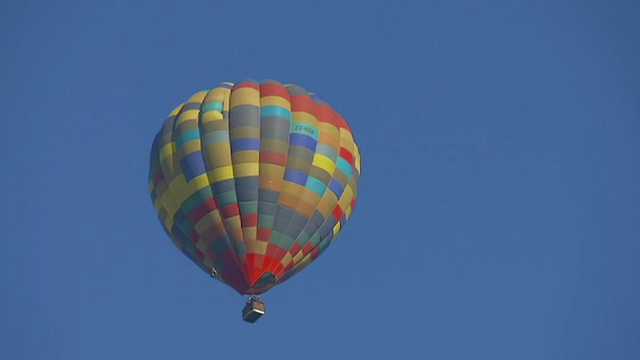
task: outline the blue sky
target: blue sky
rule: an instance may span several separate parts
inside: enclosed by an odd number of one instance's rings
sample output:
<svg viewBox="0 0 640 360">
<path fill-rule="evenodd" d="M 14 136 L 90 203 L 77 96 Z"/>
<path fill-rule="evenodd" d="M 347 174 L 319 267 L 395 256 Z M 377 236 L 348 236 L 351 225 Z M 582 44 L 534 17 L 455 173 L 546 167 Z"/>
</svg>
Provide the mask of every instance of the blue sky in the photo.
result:
<svg viewBox="0 0 640 360">
<path fill-rule="evenodd" d="M 3 165 L 0 172 L 4 205 L 0 209 L 0 354 L 3 359 L 294 359 L 640 359 L 640 162 L 640 3 L 636 1 L 274 1 L 125 1 L 93 2 L 8 0 L 0 14 L 0 92 Z M 240 320 L 243 297 L 205 275 L 175 249 L 156 219 L 147 188 L 148 154 L 154 135 L 169 112 L 193 93 L 225 81 L 237 82 L 248 78 L 297 83 L 325 98 L 350 122 L 364 158 L 358 203 L 350 223 L 322 257 L 298 276 L 265 294 L 268 314 L 253 326 Z"/>
</svg>

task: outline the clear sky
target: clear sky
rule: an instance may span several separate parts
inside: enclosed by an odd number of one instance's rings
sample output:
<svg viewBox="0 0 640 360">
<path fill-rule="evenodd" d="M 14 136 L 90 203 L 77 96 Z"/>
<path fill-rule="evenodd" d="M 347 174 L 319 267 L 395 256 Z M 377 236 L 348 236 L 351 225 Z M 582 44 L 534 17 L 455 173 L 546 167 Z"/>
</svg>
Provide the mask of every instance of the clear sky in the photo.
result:
<svg viewBox="0 0 640 360">
<path fill-rule="evenodd" d="M 476 1 L 300 1 L 53 1 L 7 0 L 0 13 L 1 186 L 0 227 L 0 359 L 572 359 L 640 359 L 640 1 Z M 296 83 L 321 95 L 350 122 L 361 150 L 363 164 L 358 204 L 345 230 L 321 258 L 298 276 L 265 294 L 268 314 L 253 325 L 241 322 L 242 297 L 204 274 L 174 247 L 155 216 L 147 185 L 148 157 L 153 137 L 170 111 L 193 93 L 225 81 L 238 82 L 248 78 Z"/>
</svg>

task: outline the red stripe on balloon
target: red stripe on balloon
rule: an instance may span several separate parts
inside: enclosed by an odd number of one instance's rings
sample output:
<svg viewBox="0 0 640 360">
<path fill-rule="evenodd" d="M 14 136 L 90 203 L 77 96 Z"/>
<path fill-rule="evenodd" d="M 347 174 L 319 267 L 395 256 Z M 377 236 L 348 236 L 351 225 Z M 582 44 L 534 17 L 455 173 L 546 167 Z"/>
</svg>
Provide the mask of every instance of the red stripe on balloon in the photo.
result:
<svg viewBox="0 0 640 360">
<path fill-rule="evenodd" d="M 284 86 L 279 83 L 264 83 L 260 85 L 260 91 L 261 97 L 270 96 L 276 96 L 281 97 L 288 100 L 289 98 L 289 94 L 287 90 Z"/>
</svg>

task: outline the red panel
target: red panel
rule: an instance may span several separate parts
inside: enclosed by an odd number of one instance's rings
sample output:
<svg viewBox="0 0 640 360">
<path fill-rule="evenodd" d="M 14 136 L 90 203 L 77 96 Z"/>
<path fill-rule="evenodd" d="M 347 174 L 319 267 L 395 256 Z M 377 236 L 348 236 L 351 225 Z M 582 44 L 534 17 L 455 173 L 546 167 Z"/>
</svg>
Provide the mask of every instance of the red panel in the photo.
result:
<svg viewBox="0 0 640 360">
<path fill-rule="evenodd" d="M 221 209 L 221 212 L 224 218 L 230 218 L 234 216 L 238 216 L 239 214 L 239 208 L 237 203 L 233 203 L 226 206 Z"/>
<path fill-rule="evenodd" d="M 289 100 L 289 94 L 286 88 L 282 85 L 278 83 L 265 83 L 260 85 L 260 91 L 261 97 L 272 96 L 278 96 L 283 98 Z"/>
<path fill-rule="evenodd" d="M 333 211 L 333 216 L 335 217 L 336 221 L 340 221 L 341 218 L 344 212 L 342 208 L 338 205 L 336 205 L 336 207 Z"/>
<path fill-rule="evenodd" d="M 249 283 L 252 285 L 261 278 L 264 272 L 262 268 L 262 264 L 264 264 L 265 256 L 260 254 L 252 253 L 248 253 L 247 256 L 248 271 L 249 277 Z"/>
<path fill-rule="evenodd" d="M 289 251 L 289 253 L 291 253 L 293 255 L 297 254 L 298 252 L 302 247 L 302 245 L 297 241 L 296 240 Z"/>
<path fill-rule="evenodd" d="M 246 280 L 245 276 L 243 275 L 242 268 L 238 264 L 233 247 L 230 247 L 221 254 L 220 258 L 224 265 L 222 272 L 223 277 L 225 282 L 232 287 L 241 294 L 245 294 L 249 287 Z"/>
<path fill-rule="evenodd" d="M 291 96 L 291 110 L 293 111 L 306 112 L 311 114 L 316 115 L 316 107 L 315 103 L 309 96 L 300 94 L 301 95 L 295 95 Z"/>
<path fill-rule="evenodd" d="M 302 250 L 304 255 L 306 255 L 310 252 L 313 247 L 313 244 L 310 242 L 308 242 L 303 248 Z"/>
<path fill-rule="evenodd" d="M 188 217 L 191 223 L 196 224 L 202 217 L 218 208 L 214 198 L 210 198 L 201 204 L 196 207 L 189 213 Z"/>
<path fill-rule="evenodd" d="M 311 257 L 313 260 L 318 259 L 316 258 L 320 255 L 319 251 L 319 248 L 317 247 L 315 248 L 311 251 Z"/>
<path fill-rule="evenodd" d="M 285 167 L 287 162 L 287 154 L 282 153 L 278 152 L 268 151 L 260 151 L 260 162 L 263 163 L 273 164 Z"/>
<path fill-rule="evenodd" d="M 347 128 L 346 123 L 343 118 L 340 117 L 330 106 L 324 105 L 318 105 L 318 112 L 320 115 L 320 121 L 332 124 L 338 128 Z"/>
<path fill-rule="evenodd" d="M 286 255 L 287 251 L 287 250 L 277 245 L 269 243 L 267 250 L 267 256 L 276 259 L 279 261 Z"/>
<path fill-rule="evenodd" d="M 341 147 L 340 150 L 340 156 L 349 162 L 349 164 L 354 165 L 354 158 L 352 153 L 347 149 L 343 147 Z"/>
<path fill-rule="evenodd" d="M 257 233 L 257 240 L 264 241 L 268 241 L 271 235 L 272 230 L 267 228 L 259 227 L 258 226 Z"/>
<path fill-rule="evenodd" d="M 249 81 L 246 81 L 238 83 L 234 86 L 232 91 L 238 89 L 248 87 L 248 88 L 252 88 L 258 90 L 259 90 L 259 86 L 257 83 Z"/>
<path fill-rule="evenodd" d="M 160 170 L 154 175 L 153 180 L 154 186 L 158 186 L 162 180 L 164 180 L 165 177 L 164 174 L 162 170 Z"/>
<path fill-rule="evenodd" d="M 242 227 L 252 227 L 257 226 L 258 220 L 258 214 L 242 214 L 241 217 Z"/>
<path fill-rule="evenodd" d="M 351 133 L 352 133 L 351 129 L 349 125 L 346 121 L 340 114 L 336 113 L 335 112 L 336 118 L 336 120 L 335 121 L 340 124 L 339 126 L 346 129 Z"/>
</svg>

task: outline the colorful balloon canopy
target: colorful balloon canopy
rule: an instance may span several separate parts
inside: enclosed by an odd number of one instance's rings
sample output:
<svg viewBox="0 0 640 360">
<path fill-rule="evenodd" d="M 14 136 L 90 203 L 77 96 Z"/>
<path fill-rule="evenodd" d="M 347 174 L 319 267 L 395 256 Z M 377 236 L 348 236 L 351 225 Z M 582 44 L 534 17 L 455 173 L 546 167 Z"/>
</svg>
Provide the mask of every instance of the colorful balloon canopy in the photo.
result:
<svg viewBox="0 0 640 360">
<path fill-rule="evenodd" d="M 260 294 L 296 274 L 317 258 L 337 236 L 354 209 L 360 172 L 360 154 L 348 123 L 324 101 L 296 85 L 284 85 L 272 80 L 260 82 L 224 83 L 210 90 L 198 92 L 172 112 L 157 135 L 152 146 L 149 179 L 152 200 L 165 230 L 180 250 L 202 269 L 243 294 Z"/>
</svg>

